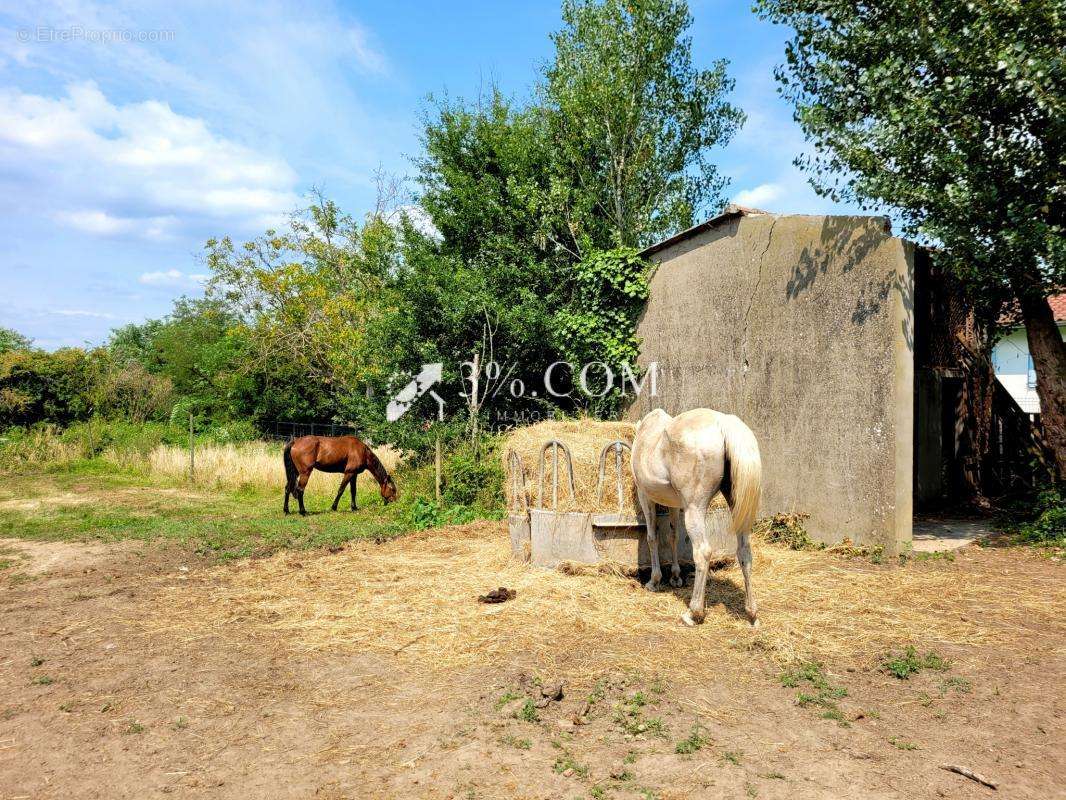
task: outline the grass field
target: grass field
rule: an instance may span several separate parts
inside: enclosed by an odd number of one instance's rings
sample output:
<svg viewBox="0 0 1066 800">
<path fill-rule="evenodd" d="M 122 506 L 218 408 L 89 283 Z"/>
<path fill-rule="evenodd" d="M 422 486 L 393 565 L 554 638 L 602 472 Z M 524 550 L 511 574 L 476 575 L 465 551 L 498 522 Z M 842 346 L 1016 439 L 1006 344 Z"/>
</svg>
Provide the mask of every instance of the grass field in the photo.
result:
<svg viewBox="0 0 1066 800">
<path fill-rule="evenodd" d="M 140 469 L 119 467 L 109 461 L 95 459 L 67 463 L 46 472 L 29 475 L 7 475 L 0 484 L 0 536 L 44 540 L 169 540 L 222 560 L 271 553 L 283 548 L 302 549 L 336 545 L 359 538 L 378 539 L 392 537 L 409 529 L 410 502 L 384 506 L 373 481 L 362 475 L 358 491 L 360 511 L 349 512 L 347 492 L 336 513 L 329 511 L 340 477 L 315 473 L 309 483 L 306 500 L 309 516 L 282 515 L 283 489 L 248 486 L 242 489 L 192 486 L 179 478 L 158 477 Z M 401 485 L 401 491 L 415 487 Z"/>
</svg>

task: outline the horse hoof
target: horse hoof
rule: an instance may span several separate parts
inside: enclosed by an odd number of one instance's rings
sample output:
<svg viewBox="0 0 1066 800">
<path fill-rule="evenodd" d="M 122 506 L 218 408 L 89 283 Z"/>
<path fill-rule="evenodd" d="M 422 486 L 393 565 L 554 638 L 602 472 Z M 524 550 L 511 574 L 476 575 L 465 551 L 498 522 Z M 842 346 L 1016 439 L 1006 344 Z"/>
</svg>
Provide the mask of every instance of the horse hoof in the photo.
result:
<svg viewBox="0 0 1066 800">
<path fill-rule="evenodd" d="M 644 584 L 644 588 L 649 591 L 654 592 L 658 592 L 660 589 L 660 584 L 656 581 L 650 580 Z"/>
<path fill-rule="evenodd" d="M 683 614 L 681 619 L 684 624 L 689 627 L 694 627 L 702 623 L 704 618 L 702 613 L 695 613 L 689 610 Z"/>
<path fill-rule="evenodd" d="M 684 586 L 684 581 L 680 575 L 676 576 L 672 576 L 670 580 L 670 585 L 674 588 L 680 588 Z"/>
<path fill-rule="evenodd" d="M 757 618 L 752 618 L 754 619 L 749 619 L 750 628 L 757 629 L 760 627 L 759 622 Z"/>
</svg>

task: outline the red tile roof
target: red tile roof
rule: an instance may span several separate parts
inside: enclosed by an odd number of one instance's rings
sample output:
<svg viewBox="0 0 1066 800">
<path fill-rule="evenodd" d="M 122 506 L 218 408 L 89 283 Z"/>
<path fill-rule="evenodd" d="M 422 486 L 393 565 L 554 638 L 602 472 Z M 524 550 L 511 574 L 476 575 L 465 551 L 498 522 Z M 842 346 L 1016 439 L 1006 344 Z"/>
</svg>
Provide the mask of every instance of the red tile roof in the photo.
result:
<svg viewBox="0 0 1066 800">
<path fill-rule="evenodd" d="M 1066 321 L 1066 293 L 1062 294 L 1054 295 L 1049 298 L 1049 302 L 1057 322 L 1061 322 Z"/>
<path fill-rule="evenodd" d="M 1049 296 L 1048 301 L 1054 315 L 1055 321 L 1061 323 L 1066 321 L 1066 293 Z M 1016 305 L 1002 313 L 999 320 L 999 324 L 1019 327 L 1022 325 L 1019 310 Z"/>
</svg>

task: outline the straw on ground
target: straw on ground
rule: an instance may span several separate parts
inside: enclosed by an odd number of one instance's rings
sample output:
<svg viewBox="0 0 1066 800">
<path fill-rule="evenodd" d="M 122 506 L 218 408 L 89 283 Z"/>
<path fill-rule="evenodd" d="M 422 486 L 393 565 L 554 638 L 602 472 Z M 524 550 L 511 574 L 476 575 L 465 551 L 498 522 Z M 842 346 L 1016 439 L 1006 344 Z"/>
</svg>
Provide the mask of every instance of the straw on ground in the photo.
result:
<svg viewBox="0 0 1066 800">
<path fill-rule="evenodd" d="M 273 637 L 279 646 L 304 650 L 375 652 L 395 657 L 425 672 L 440 672 L 482 663 L 527 664 L 580 682 L 608 668 L 628 668 L 701 679 L 753 657 L 780 663 L 815 658 L 835 664 L 874 663 L 889 648 L 905 644 L 934 648 L 1018 641 L 1042 626 L 1062 627 L 1066 618 L 1066 597 L 1054 587 L 1012 578 L 1025 564 L 996 553 L 981 553 L 964 574 L 954 565 L 883 567 L 818 552 L 798 552 L 763 543 L 757 545 L 754 576 L 764 610 L 763 627 L 753 632 L 742 618 L 742 590 L 736 568 L 714 575 L 708 588 L 708 622 L 697 631 L 678 626 L 677 619 L 691 588 L 653 595 L 626 577 L 597 574 L 565 574 L 514 563 L 503 523 L 483 522 L 406 537 L 381 545 L 358 543 L 335 555 L 306 559 L 296 568 L 285 555 L 213 571 L 203 583 L 161 587 L 157 612 L 136 622 L 169 635 L 197 637 L 214 632 L 228 636 Z M 476 603 L 476 596 L 500 585 L 517 589 L 517 599 L 494 607 Z"/>
</svg>

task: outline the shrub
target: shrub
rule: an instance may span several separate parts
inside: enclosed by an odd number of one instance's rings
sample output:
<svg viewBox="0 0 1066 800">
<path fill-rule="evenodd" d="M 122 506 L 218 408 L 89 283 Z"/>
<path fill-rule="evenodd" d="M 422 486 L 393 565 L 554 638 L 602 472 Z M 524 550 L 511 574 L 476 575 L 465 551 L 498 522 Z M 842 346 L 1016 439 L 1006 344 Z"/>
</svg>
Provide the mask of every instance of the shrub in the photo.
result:
<svg viewBox="0 0 1066 800">
<path fill-rule="evenodd" d="M 501 507 L 503 503 L 503 489 L 504 475 L 502 465 L 494 453 L 496 440 L 486 440 L 473 445 L 467 443 L 459 446 L 447 456 L 442 466 L 442 498 L 449 505 L 474 506 L 489 510 Z"/>
<path fill-rule="evenodd" d="M 1019 540 L 1026 543 L 1054 547 L 1066 547 L 1066 498 L 1061 487 L 1051 487 L 1045 489 L 1038 494 L 1034 510 L 1034 518 L 1020 527 L 1018 533 Z"/>
</svg>

